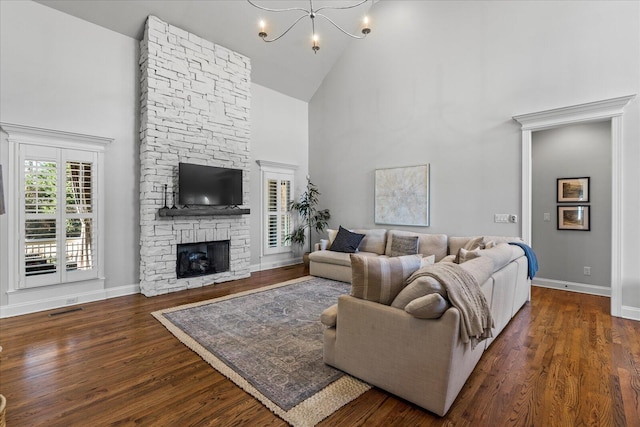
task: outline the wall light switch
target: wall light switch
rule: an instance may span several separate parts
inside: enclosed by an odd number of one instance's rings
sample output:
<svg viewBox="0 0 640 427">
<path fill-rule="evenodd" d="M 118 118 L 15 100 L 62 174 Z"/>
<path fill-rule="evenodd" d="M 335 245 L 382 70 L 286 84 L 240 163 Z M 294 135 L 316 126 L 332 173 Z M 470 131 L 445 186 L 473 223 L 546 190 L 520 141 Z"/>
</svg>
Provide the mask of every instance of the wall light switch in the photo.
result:
<svg viewBox="0 0 640 427">
<path fill-rule="evenodd" d="M 497 223 L 505 223 L 509 222 L 509 215 L 507 214 L 494 214 L 494 222 Z"/>
<path fill-rule="evenodd" d="M 544 213 L 544 221 L 547 222 L 551 220 L 550 217 L 550 213 Z"/>
</svg>

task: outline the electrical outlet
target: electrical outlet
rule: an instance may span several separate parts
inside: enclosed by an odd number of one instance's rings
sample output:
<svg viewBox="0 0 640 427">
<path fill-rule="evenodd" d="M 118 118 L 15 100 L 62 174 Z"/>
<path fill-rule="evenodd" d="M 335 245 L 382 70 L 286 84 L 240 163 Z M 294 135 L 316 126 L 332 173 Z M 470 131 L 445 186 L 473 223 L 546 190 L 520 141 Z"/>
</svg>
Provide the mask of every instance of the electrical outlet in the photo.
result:
<svg viewBox="0 0 640 427">
<path fill-rule="evenodd" d="M 585 266 L 583 270 L 585 276 L 590 276 L 591 274 L 591 267 L 587 266 Z"/>
<path fill-rule="evenodd" d="M 509 216 L 509 222 L 512 223 L 516 223 L 518 222 L 518 218 L 517 215 L 513 214 L 512 214 L 510 215 Z"/>
<path fill-rule="evenodd" d="M 550 215 L 550 213 L 544 213 L 544 217 L 543 217 L 545 222 L 549 222 L 551 220 Z"/>
<path fill-rule="evenodd" d="M 78 297 L 74 297 L 72 298 L 68 298 L 66 301 L 66 305 L 78 304 Z"/>
</svg>

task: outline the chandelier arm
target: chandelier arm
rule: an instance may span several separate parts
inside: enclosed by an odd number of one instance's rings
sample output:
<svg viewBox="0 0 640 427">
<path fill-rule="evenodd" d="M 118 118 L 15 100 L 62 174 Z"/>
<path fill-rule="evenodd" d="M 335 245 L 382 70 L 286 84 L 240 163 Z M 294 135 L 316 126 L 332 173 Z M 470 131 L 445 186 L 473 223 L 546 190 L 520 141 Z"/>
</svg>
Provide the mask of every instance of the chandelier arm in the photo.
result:
<svg viewBox="0 0 640 427">
<path fill-rule="evenodd" d="M 363 39 L 367 36 L 366 35 L 360 36 L 352 34 L 345 30 L 332 20 L 324 14 L 316 13 L 316 17 L 321 17 L 328 21 L 329 22 L 335 27 L 346 35 L 353 38 L 358 39 Z"/>
<path fill-rule="evenodd" d="M 267 40 L 265 36 L 261 39 L 265 42 L 272 42 L 276 41 L 281 38 L 285 35 L 301 20 L 306 17 L 308 17 L 308 14 L 303 14 L 305 15 L 302 15 L 295 21 L 282 33 L 278 36 L 269 40 Z"/>
<path fill-rule="evenodd" d="M 354 8 L 361 5 L 365 3 L 370 0 L 363 0 L 355 4 L 347 6 L 338 6 L 332 7 L 334 6 L 328 6 L 322 7 L 318 9 L 315 11 L 316 13 L 326 9 L 332 9 L 336 10 L 343 9 L 341 10 Z"/>
<path fill-rule="evenodd" d="M 302 8 L 292 8 L 276 9 L 264 7 L 259 5 L 255 3 L 251 0 L 247 0 L 248 3 L 257 8 L 263 10 L 271 12 L 279 12 L 296 11 L 300 11 L 304 12 L 309 15 L 310 11 Z"/>
</svg>

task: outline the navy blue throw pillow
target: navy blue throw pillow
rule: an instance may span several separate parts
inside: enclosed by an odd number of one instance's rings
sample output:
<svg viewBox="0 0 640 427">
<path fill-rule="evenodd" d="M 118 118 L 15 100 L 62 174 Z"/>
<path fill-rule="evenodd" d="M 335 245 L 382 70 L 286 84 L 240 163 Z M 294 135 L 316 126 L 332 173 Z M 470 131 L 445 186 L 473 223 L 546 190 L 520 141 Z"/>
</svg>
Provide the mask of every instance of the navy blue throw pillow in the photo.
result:
<svg viewBox="0 0 640 427">
<path fill-rule="evenodd" d="M 331 251 L 347 253 L 355 253 L 360 243 L 365 236 L 364 234 L 360 234 L 352 232 L 340 226 L 336 237 L 331 245 L 330 249 Z"/>
</svg>

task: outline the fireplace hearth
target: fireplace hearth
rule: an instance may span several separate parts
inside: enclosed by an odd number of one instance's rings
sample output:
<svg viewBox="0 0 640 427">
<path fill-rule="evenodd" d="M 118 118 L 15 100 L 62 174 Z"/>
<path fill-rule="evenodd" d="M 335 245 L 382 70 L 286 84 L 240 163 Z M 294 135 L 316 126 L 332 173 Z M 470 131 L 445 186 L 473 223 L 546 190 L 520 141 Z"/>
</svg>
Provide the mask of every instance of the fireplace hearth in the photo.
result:
<svg viewBox="0 0 640 427">
<path fill-rule="evenodd" d="M 177 278 L 183 278 L 208 275 L 218 273 L 229 271 L 230 266 L 229 257 L 230 240 L 223 240 L 219 241 L 204 242 L 185 244 L 178 244 L 177 253 L 176 272 Z"/>
</svg>

